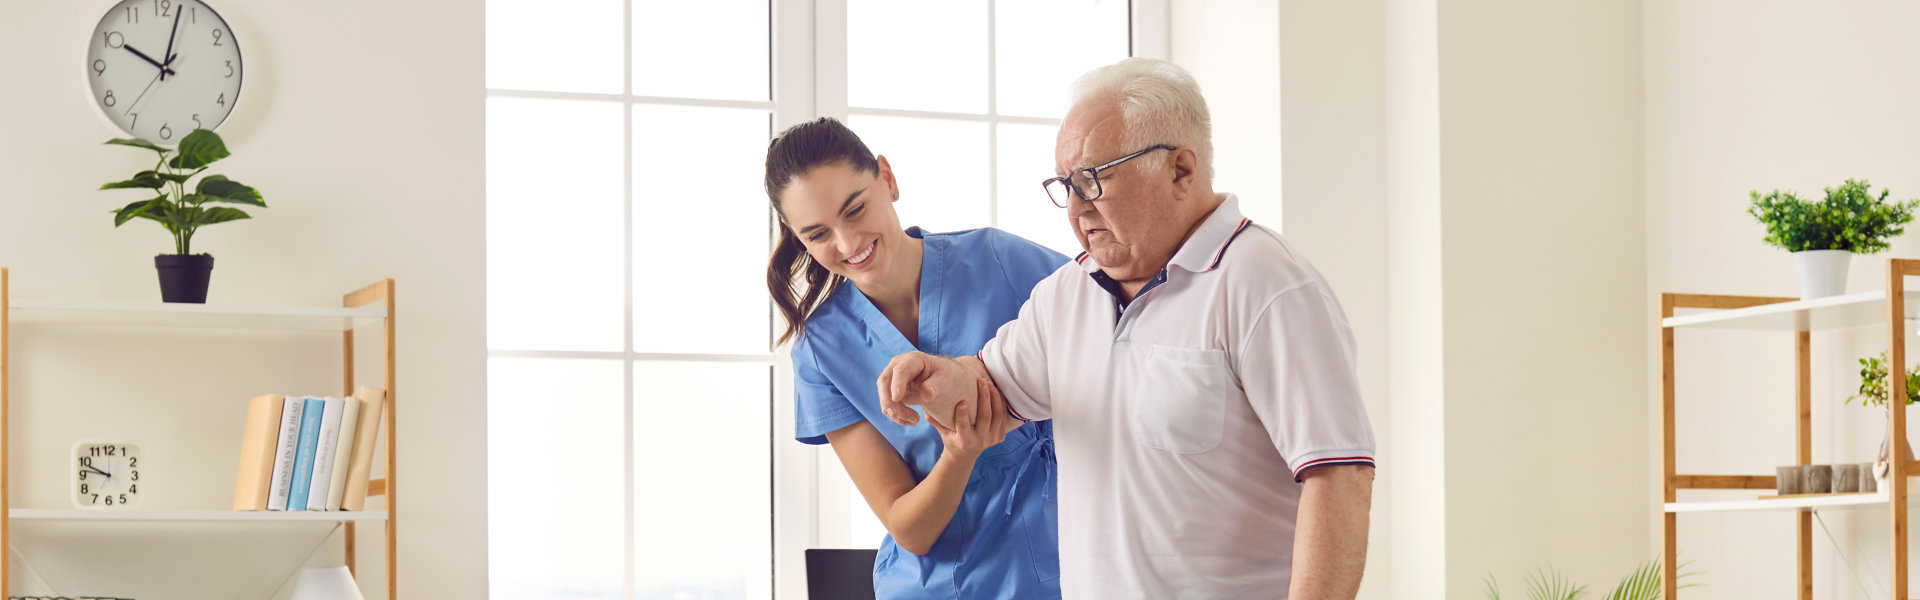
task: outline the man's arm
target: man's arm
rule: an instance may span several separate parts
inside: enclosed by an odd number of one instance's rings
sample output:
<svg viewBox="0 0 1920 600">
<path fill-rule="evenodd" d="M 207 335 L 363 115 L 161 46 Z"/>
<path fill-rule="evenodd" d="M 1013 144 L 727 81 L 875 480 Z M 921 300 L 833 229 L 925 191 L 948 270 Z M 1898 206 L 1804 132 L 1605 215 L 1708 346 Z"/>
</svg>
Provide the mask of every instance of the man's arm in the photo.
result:
<svg viewBox="0 0 1920 600">
<path fill-rule="evenodd" d="M 951 426 L 954 406 L 960 401 L 976 401 L 976 380 L 992 378 L 982 362 L 974 357 L 944 358 L 915 351 L 898 355 L 882 371 L 876 382 L 882 413 L 901 426 L 912 426 L 918 424 L 918 415 L 908 405 L 921 405 L 932 418 L 944 426 Z"/>
<path fill-rule="evenodd" d="M 1304 486 L 1299 503 L 1295 530 L 1291 579 L 1288 598 L 1294 600 L 1353 599 L 1357 594 L 1365 564 L 1374 467 L 1359 465 L 1331 465 L 1310 469 L 1300 474 Z"/>
</svg>

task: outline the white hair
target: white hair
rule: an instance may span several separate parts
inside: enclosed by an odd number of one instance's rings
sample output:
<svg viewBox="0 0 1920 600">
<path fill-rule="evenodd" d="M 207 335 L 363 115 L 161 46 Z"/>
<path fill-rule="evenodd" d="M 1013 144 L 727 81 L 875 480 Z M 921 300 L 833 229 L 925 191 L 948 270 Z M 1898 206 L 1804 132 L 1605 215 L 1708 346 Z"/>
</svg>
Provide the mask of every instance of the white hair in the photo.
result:
<svg viewBox="0 0 1920 600">
<path fill-rule="evenodd" d="M 1125 129 L 1122 141 L 1129 146 L 1128 152 L 1160 143 L 1194 147 L 1198 160 L 1208 179 L 1213 178 L 1210 112 L 1197 82 L 1187 70 L 1169 61 L 1136 57 L 1093 69 L 1079 77 L 1070 87 L 1071 105 L 1076 106 L 1090 99 L 1113 96 L 1119 104 Z M 1150 165 L 1157 165 L 1165 157 L 1150 153 L 1136 160 L 1148 160 Z"/>
</svg>

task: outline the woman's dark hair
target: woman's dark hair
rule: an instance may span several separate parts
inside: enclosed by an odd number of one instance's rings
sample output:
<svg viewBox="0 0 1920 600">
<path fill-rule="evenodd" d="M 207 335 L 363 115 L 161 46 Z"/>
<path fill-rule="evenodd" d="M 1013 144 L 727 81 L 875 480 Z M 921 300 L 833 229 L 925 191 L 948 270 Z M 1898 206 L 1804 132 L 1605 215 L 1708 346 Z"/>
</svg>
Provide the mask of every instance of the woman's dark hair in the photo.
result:
<svg viewBox="0 0 1920 600">
<path fill-rule="evenodd" d="M 773 301 L 789 325 L 775 344 L 783 344 L 804 332 L 806 322 L 813 311 L 845 280 L 814 261 L 786 220 L 780 205 L 780 195 L 794 180 L 819 167 L 844 162 L 860 173 L 878 173 L 878 164 L 873 154 L 857 135 L 838 120 L 822 117 L 812 121 L 793 126 L 774 138 L 769 145 L 765 166 L 765 189 L 779 222 L 779 232 L 767 268 L 767 284 Z M 798 281 L 804 281 L 804 289 L 799 286 Z"/>
</svg>

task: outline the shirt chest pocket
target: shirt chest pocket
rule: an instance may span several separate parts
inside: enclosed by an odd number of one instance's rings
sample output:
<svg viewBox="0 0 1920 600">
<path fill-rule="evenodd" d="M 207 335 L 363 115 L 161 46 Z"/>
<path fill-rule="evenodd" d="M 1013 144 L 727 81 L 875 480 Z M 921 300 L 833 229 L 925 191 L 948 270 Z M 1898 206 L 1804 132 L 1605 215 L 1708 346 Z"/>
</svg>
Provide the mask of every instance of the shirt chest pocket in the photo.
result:
<svg viewBox="0 0 1920 600">
<path fill-rule="evenodd" d="M 1219 444 L 1223 436 L 1226 402 L 1233 387 L 1225 352 L 1148 344 L 1144 365 L 1135 370 L 1129 407 L 1129 421 L 1136 443 L 1148 447 L 1183 454 L 1208 452 Z"/>
</svg>

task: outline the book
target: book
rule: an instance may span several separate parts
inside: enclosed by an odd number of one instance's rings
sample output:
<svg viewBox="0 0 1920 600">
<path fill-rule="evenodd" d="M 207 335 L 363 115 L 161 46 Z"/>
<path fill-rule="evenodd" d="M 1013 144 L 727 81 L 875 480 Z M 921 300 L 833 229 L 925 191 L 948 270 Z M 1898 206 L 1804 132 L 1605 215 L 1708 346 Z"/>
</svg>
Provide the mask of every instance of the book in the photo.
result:
<svg viewBox="0 0 1920 600">
<path fill-rule="evenodd" d="M 387 403 L 385 390 L 363 386 L 356 389 L 353 395 L 362 401 L 349 471 L 342 503 L 342 511 L 363 511 L 368 493 L 372 464 L 379 432 L 379 426 Z"/>
<path fill-rule="evenodd" d="M 277 439 L 269 495 L 268 510 L 286 510 L 292 485 L 293 468 L 295 461 L 300 428 L 303 422 L 304 400 L 298 396 L 286 396 Z"/>
<path fill-rule="evenodd" d="M 331 483 L 334 458 L 338 444 L 345 401 L 341 398 L 329 397 L 325 399 L 325 406 L 315 450 L 312 478 L 308 493 L 307 510 L 324 510 L 328 497 L 328 487 Z"/>
<path fill-rule="evenodd" d="M 234 511 L 267 511 L 275 454 L 282 414 L 287 400 L 281 395 L 262 395 L 249 400 L 235 488 Z"/>
<path fill-rule="evenodd" d="M 355 397 L 349 396 L 344 399 L 344 406 L 341 414 L 339 436 L 333 461 L 334 465 L 324 510 L 333 511 L 341 510 L 357 429 L 361 400 Z"/>
<path fill-rule="evenodd" d="M 293 511 L 304 511 L 312 482 L 313 461 L 318 441 L 319 431 L 325 412 L 326 401 L 322 398 L 314 397 L 305 397 L 301 426 L 299 432 L 291 485 L 286 510 Z"/>
</svg>

